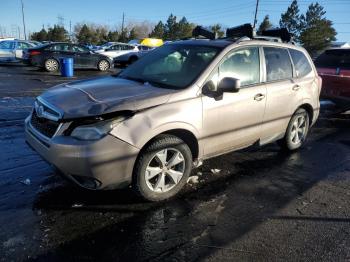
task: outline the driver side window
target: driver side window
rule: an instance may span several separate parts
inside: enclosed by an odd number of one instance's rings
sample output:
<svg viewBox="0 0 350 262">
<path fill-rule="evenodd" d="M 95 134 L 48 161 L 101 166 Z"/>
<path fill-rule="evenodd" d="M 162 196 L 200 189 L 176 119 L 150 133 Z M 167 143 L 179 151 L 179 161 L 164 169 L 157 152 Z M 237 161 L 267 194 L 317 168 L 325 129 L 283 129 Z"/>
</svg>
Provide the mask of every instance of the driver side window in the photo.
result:
<svg viewBox="0 0 350 262">
<path fill-rule="evenodd" d="M 231 52 L 225 59 L 219 67 L 219 78 L 220 80 L 226 77 L 230 77 L 235 78 L 241 80 L 241 85 L 242 87 L 251 85 L 256 84 L 260 82 L 260 70 L 259 47 L 250 47 L 248 48 L 243 48 L 236 51 Z"/>
</svg>

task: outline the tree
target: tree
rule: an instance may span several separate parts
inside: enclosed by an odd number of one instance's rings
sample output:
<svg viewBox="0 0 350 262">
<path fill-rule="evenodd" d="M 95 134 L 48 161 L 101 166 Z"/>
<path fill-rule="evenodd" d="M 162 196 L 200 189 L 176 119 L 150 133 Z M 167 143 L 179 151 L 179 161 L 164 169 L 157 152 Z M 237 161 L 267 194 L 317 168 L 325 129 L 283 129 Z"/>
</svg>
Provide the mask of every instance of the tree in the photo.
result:
<svg viewBox="0 0 350 262">
<path fill-rule="evenodd" d="M 171 13 L 167 20 L 167 22 L 165 26 L 165 38 L 169 40 L 176 40 L 177 38 L 178 25 L 176 16 L 175 16 L 172 14 Z"/>
<path fill-rule="evenodd" d="M 134 39 L 138 39 L 135 28 L 133 27 L 129 32 L 128 39 L 129 41 Z"/>
<path fill-rule="evenodd" d="M 264 18 L 264 19 L 259 26 L 258 30 L 258 34 L 259 32 L 260 34 L 264 31 L 269 29 L 272 28 L 272 25 L 269 19 L 269 15 L 266 15 Z"/>
<path fill-rule="evenodd" d="M 119 34 L 117 30 L 113 31 L 109 31 L 107 36 L 108 40 L 108 41 L 113 42 L 117 42 L 119 37 Z"/>
<path fill-rule="evenodd" d="M 319 3 L 309 5 L 308 9 L 305 15 L 301 17 L 301 21 L 300 25 L 301 29 L 300 36 L 300 41 L 304 48 L 306 48 L 312 56 L 315 56 L 323 50 L 330 46 L 331 42 L 336 40 L 336 30 L 334 29 L 332 21 L 325 18 L 326 11 L 324 9 Z"/>
<path fill-rule="evenodd" d="M 93 33 L 89 27 L 88 28 L 87 24 L 83 24 L 83 26 L 79 29 L 75 29 L 77 30 L 76 37 L 77 41 L 82 44 L 95 44 L 97 43 L 93 43 Z"/>
<path fill-rule="evenodd" d="M 189 23 L 186 18 L 187 17 L 182 17 L 182 19 L 178 22 L 176 27 L 177 29 L 177 31 L 175 35 L 177 39 L 188 38 L 192 36 L 192 31 L 194 27 L 194 25 Z"/>
<path fill-rule="evenodd" d="M 281 18 L 279 22 L 280 27 L 283 28 L 287 28 L 289 32 L 293 34 L 294 35 L 294 39 L 298 41 L 300 34 L 300 17 L 299 12 L 300 12 L 297 0 L 293 0 L 293 1 L 285 13 L 281 14 Z"/>
<path fill-rule="evenodd" d="M 156 25 L 152 31 L 149 36 L 154 38 L 158 38 L 163 39 L 165 36 L 165 26 L 162 21 L 159 21 L 157 25 Z"/>
<path fill-rule="evenodd" d="M 33 32 L 30 37 L 31 40 L 38 41 L 47 41 L 48 39 L 48 35 L 47 31 L 43 28 L 41 31 L 37 32 Z"/>
<path fill-rule="evenodd" d="M 221 25 L 219 24 L 215 24 L 211 26 L 210 25 L 210 29 L 215 33 L 216 33 L 217 37 L 223 37 L 225 33 L 224 32 L 222 29 Z"/>
<path fill-rule="evenodd" d="M 53 28 L 49 28 L 47 33 L 48 35 L 48 37 L 47 37 L 49 41 L 60 42 L 65 42 L 69 41 L 69 37 L 68 33 L 65 29 L 64 27 L 58 25 L 54 25 L 54 27 Z"/>
</svg>

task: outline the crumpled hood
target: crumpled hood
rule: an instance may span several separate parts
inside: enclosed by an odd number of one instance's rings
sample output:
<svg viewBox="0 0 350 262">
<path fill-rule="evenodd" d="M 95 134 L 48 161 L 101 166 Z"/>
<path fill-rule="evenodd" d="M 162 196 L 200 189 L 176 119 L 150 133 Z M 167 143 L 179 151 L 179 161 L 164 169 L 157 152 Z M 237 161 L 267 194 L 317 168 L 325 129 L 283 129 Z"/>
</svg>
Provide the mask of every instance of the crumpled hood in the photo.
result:
<svg viewBox="0 0 350 262">
<path fill-rule="evenodd" d="M 165 103 L 169 100 L 170 96 L 174 91 L 170 89 L 158 88 L 148 84 L 144 84 L 132 81 L 111 76 L 98 78 L 73 82 L 56 86 L 43 93 L 40 97 L 49 104 L 58 109 L 63 113 L 63 119 L 67 119 L 100 115 L 113 112 L 128 110 L 133 111 L 155 106 Z"/>
</svg>

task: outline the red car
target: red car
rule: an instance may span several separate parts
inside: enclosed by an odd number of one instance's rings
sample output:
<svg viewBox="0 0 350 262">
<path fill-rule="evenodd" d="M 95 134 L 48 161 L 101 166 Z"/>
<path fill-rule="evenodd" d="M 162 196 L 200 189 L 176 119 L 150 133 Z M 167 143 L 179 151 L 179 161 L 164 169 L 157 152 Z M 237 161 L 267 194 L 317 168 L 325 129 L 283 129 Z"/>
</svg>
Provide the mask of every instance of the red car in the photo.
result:
<svg viewBox="0 0 350 262">
<path fill-rule="evenodd" d="M 327 50 L 316 59 L 315 63 L 318 73 L 322 78 L 322 85 L 321 98 L 329 99 L 334 102 L 338 105 L 342 107 L 350 108 L 350 48 L 339 48 L 337 49 L 331 49 Z"/>
</svg>

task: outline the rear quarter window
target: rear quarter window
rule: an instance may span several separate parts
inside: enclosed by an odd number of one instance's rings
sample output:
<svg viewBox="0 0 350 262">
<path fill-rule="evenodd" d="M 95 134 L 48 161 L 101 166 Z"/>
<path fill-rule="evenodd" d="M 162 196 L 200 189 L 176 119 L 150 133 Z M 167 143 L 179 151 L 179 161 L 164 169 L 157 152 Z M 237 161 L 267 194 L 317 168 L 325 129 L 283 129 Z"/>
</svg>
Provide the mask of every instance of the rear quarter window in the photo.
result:
<svg viewBox="0 0 350 262">
<path fill-rule="evenodd" d="M 297 77 L 303 77 L 310 73 L 312 70 L 312 68 L 308 60 L 303 52 L 297 50 L 291 49 L 289 49 L 296 72 Z"/>
</svg>

